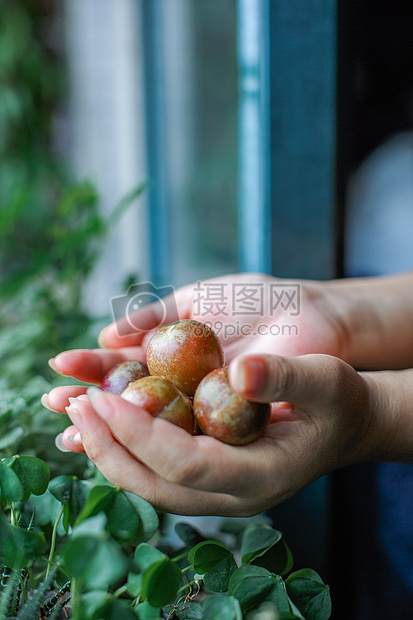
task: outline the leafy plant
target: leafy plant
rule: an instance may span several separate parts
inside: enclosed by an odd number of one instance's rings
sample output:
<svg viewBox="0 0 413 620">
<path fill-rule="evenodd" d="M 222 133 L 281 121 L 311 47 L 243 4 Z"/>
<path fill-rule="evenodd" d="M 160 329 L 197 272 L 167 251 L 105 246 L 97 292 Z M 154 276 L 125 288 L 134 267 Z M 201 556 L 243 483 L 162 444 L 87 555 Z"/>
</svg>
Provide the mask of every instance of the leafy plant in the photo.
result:
<svg viewBox="0 0 413 620">
<path fill-rule="evenodd" d="M 281 533 L 260 520 L 245 520 L 246 527 L 234 537 L 241 542 L 232 548 L 220 540 L 207 540 L 192 526 L 179 522 L 175 528 L 182 542 L 181 549 L 168 550 L 163 543 L 157 514 L 150 504 L 134 494 L 95 480 L 84 481 L 70 475 L 61 475 L 51 479 L 47 463 L 33 456 L 14 456 L 0 461 L 0 545 L 3 568 L 0 603 L 0 619 L 36 620 L 47 617 L 57 617 L 63 607 L 73 620 L 96 620 L 113 617 L 150 619 L 165 618 L 193 619 L 200 618 L 250 618 L 265 606 L 278 620 L 327 620 L 332 612 L 329 590 L 315 570 L 307 569 L 292 572 L 292 555 Z"/>
<path fill-rule="evenodd" d="M 0 0 L 0 387 L 0 454 L 5 457 L 17 453 L 37 456 L 47 461 L 54 475 L 61 473 L 87 474 L 89 466 L 86 458 L 79 458 L 75 465 L 71 458 L 57 450 L 54 445 L 55 436 L 67 425 L 66 417 L 51 414 L 40 405 L 41 394 L 50 391 L 56 380 L 46 361 L 64 349 L 95 346 L 97 333 L 108 317 L 91 315 L 82 304 L 83 286 L 95 265 L 106 239 L 124 212 L 143 191 L 145 184 L 138 184 L 117 206 L 108 218 L 99 213 L 99 192 L 91 181 L 74 179 L 65 157 L 65 150 L 58 140 L 55 128 L 67 90 L 65 64 L 61 51 L 50 44 L 55 25 L 51 19 L 52 4 L 35 2 L 31 0 Z"/>
</svg>

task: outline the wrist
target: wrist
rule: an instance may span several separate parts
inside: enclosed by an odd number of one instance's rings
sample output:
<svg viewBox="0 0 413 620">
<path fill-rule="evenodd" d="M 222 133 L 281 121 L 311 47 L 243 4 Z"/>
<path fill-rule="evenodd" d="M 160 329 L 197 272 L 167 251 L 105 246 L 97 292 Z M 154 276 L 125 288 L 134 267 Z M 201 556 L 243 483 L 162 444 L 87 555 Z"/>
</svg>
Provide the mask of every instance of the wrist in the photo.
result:
<svg viewBox="0 0 413 620">
<path fill-rule="evenodd" d="M 388 277 L 350 278 L 329 281 L 324 284 L 324 292 L 325 304 L 335 324 L 340 340 L 340 357 L 355 368 L 368 370 L 397 369 L 407 368 L 413 366 L 413 323 L 411 319 L 413 312 L 413 274 L 409 273 Z"/>
<path fill-rule="evenodd" d="M 362 460 L 405 462 L 413 462 L 413 369 L 398 371 L 385 371 L 360 373 L 368 386 L 369 402 L 366 421 L 368 421 L 363 449 Z"/>
</svg>

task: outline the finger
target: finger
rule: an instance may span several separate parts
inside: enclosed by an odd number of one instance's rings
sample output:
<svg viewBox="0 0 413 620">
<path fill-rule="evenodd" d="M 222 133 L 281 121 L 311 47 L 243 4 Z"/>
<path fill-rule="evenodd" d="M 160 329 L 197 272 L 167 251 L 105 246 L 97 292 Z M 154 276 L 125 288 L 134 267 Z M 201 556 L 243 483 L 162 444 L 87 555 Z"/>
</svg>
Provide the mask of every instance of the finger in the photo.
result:
<svg viewBox="0 0 413 620">
<path fill-rule="evenodd" d="M 139 461 L 114 438 L 109 428 L 99 417 L 89 404 L 83 402 L 78 404 L 81 411 L 84 427 L 81 435 L 84 448 L 89 457 L 109 482 L 124 489 L 136 494 L 150 502 L 156 509 L 171 513 L 191 515 L 201 515 L 212 514 L 226 516 L 249 516 L 257 511 L 252 508 L 253 504 L 249 505 L 228 494 L 212 493 L 190 489 L 164 479 L 158 474 Z"/>
<path fill-rule="evenodd" d="M 194 292 L 193 285 L 189 285 L 180 289 L 158 301 L 148 305 L 117 320 L 102 330 L 98 338 L 99 345 L 103 347 L 116 348 L 131 346 L 141 345 L 146 333 L 157 328 L 161 325 L 185 318 L 189 318 L 191 312 Z"/>
<path fill-rule="evenodd" d="M 315 403 L 319 404 L 329 402 L 338 392 L 337 387 L 344 379 L 352 368 L 337 358 L 327 355 L 316 354 L 293 357 L 269 355 L 254 355 L 238 357 L 232 361 L 229 367 L 229 380 L 232 388 L 248 399 L 259 402 L 288 401 L 305 406 Z"/>
<path fill-rule="evenodd" d="M 85 451 L 80 437 L 77 428 L 74 426 L 70 426 L 61 433 L 55 438 L 55 443 L 59 450 L 66 452 L 70 451 L 78 453 L 84 453 Z"/>
<path fill-rule="evenodd" d="M 61 386 L 54 388 L 48 393 L 43 394 L 41 401 L 44 407 L 52 411 L 63 413 L 65 412 L 66 407 L 70 405 L 69 398 L 75 398 L 86 393 L 87 386 Z"/>
<path fill-rule="evenodd" d="M 184 430 L 160 418 L 154 418 L 144 410 L 122 399 L 116 395 L 89 388 L 88 393 L 95 411 L 109 425 L 114 437 L 141 461 L 168 481 L 203 491 L 229 492 L 235 495 L 245 494 L 245 479 L 251 475 L 254 468 L 259 465 L 258 460 L 251 451 L 251 447 L 230 446 L 207 436 L 193 436 Z M 86 405 L 81 403 L 82 410 Z"/>
<path fill-rule="evenodd" d="M 73 377 L 83 382 L 100 384 L 106 374 L 118 363 L 130 360 L 144 361 L 145 355 L 140 347 L 130 347 L 132 348 L 119 349 L 115 351 L 111 350 L 93 349 L 95 350 L 79 349 L 64 351 L 48 362 L 51 367 L 60 374 Z"/>
</svg>

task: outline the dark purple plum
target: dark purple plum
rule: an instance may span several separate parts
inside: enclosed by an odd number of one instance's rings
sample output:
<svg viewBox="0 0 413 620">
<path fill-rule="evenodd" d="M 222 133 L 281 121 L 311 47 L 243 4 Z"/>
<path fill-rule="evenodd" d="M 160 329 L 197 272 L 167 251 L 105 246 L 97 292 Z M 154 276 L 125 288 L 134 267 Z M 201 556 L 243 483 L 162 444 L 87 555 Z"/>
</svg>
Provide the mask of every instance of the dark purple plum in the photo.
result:
<svg viewBox="0 0 413 620">
<path fill-rule="evenodd" d="M 102 384 L 102 390 L 117 394 L 121 394 L 131 382 L 132 382 L 149 375 L 149 371 L 146 365 L 139 361 L 127 361 L 118 364 L 109 371 L 104 378 Z"/>
<path fill-rule="evenodd" d="M 225 443 L 233 445 L 244 445 L 252 442 L 261 436 L 268 424 L 270 418 L 271 408 L 269 404 L 256 403 L 247 400 L 233 390 L 229 384 L 227 368 L 220 368 L 209 373 L 200 383 L 195 393 L 193 406 L 195 418 L 202 432 Z"/>
</svg>

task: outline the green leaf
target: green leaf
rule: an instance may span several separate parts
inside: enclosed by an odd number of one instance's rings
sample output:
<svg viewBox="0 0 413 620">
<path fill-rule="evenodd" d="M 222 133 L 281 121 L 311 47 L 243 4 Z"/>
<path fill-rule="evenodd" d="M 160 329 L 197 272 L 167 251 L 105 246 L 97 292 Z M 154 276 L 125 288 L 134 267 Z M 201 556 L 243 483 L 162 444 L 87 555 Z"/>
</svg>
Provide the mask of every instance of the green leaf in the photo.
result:
<svg viewBox="0 0 413 620">
<path fill-rule="evenodd" d="M 89 518 L 96 515 L 100 512 L 105 512 L 112 504 L 115 495 L 117 491 L 114 487 L 107 485 L 96 485 L 91 490 L 86 502 L 75 523 L 76 526 Z"/>
<path fill-rule="evenodd" d="M 241 549 L 242 563 L 246 564 L 252 561 L 256 558 L 263 555 L 267 551 L 274 545 L 281 540 L 282 534 L 280 531 L 276 530 L 265 524 L 258 523 L 256 524 L 251 524 L 245 531 L 242 540 Z"/>
<path fill-rule="evenodd" d="M 127 193 L 121 200 L 109 216 L 106 221 L 106 226 L 112 229 L 118 222 L 121 218 L 124 213 L 141 194 L 148 188 L 149 184 L 148 182 L 142 182 L 137 186 Z"/>
<path fill-rule="evenodd" d="M 312 569 L 302 569 L 291 574 L 285 581 L 288 595 L 299 610 L 307 620 L 328 620 L 331 615 L 331 600 L 329 588 L 322 580 L 320 576 Z"/>
<path fill-rule="evenodd" d="M 4 433 L 0 439 L 0 452 L 14 445 L 20 438 L 24 436 L 24 429 L 20 426 L 11 429 L 8 433 Z"/>
<path fill-rule="evenodd" d="M 37 559 L 43 556 L 46 550 L 46 540 L 43 532 L 39 532 L 29 531 L 21 527 L 13 525 L 9 525 L 8 530 L 9 535 L 4 544 L 4 564 L 13 568 L 21 568 L 28 559 Z"/>
<path fill-rule="evenodd" d="M 190 600 L 184 601 L 181 600 L 174 612 L 174 616 L 182 620 L 202 620 L 203 616 L 202 611 L 202 605 L 198 602 Z M 162 609 L 168 614 L 172 614 L 172 610 L 176 608 L 172 605 L 168 605 Z"/>
<path fill-rule="evenodd" d="M 32 495 L 29 500 L 27 505 L 34 509 L 36 514 L 36 525 L 43 527 L 50 523 L 54 523 L 61 509 L 61 503 L 47 490 L 43 495 L 37 496 Z M 63 527 L 61 530 L 59 523 L 58 533 L 64 534 Z"/>
<path fill-rule="evenodd" d="M 212 570 L 219 564 L 229 556 L 233 556 L 231 552 L 222 542 L 209 540 L 200 543 L 193 547 L 188 554 L 188 559 L 194 568 L 194 569 L 200 576 Z"/>
<path fill-rule="evenodd" d="M 135 511 L 139 518 L 139 525 L 132 543 L 136 545 L 142 542 L 146 542 L 155 534 L 159 526 L 159 518 L 154 508 L 149 502 L 137 495 L 128 491 L 122 490 L 122 494 L 126 497 Z"/>
<path fill-rule="evenodd" d="M 160 609 L 154 607 L 147 602 L 142 602 L 137 605 L 134 609 L 136 616 L 141 620 L 157 620 L 161 617 L 160 613 Z"/>
<path fill-rule="evenodd" d="M 158 562 L 166 557 L 161 551 L 154 547 L 146 543 L 141 543 L 136 549 L 134 555 L 134 559 L 139 569 L 143 572 L 153 564 Z"/>
<path fill-rule="evenodd" d="M 79 524 L 84 520 L 101 512 L 105 513 L 107 517 L 107 530 L 117 539 L 121 542 L 126 541 L 136 544 L 151 538 L 158 528 L 158 518 L 156 512 L 148 502 L 134 494 L 108 485 L 97 485 L 92 488 L 85 504 L 75 523 Z"/>
<path fill-rule="evenodd" d="M 222 594 L 215 594 L 205 598 L 202 604 L 203 620 L 228 620 L 242 620 L 243 616 L 238 600 L 236 598 Z"/>
<path fill-rule="evenodd" d="M 203 581 L 206 588 L 214 592 L 226 592 L 228 589 L 230 579 L 235 570 L 238 568 L 233 556 L 232 553 L 222 560 L 211 570 L 204 574 Z"/>
<path fill-rule="evenodd" d="M 293 612 L 290 599 L 289 599 L 285 584 L 282 578 L 277 576 L 274 580 L 274 584 L 267 597 L 266 596 L 266 600 L 274 604 L 279 613 L 286 614 L 292 614 Z"/>
<path fill-rule="evenodd" d="M 142 588 L 142 575 L 131 572 L 129 572 L 126 585 L 128 594 L 134 598 L 140 596 Z"/>
<path fill-rule="evenodd" d="M 165 557 L 152 565 L 143 573 L 142 584 L 141 598 L 148 601 L 154 607 L 161 607 L 169 603 L 175 597 L 182 582 L 182 574 L 178 567 L 169 558 Z"/>
<path fill-rule="evenodd" d="M 90 491 L 90 484 L 80 480 L 76 476 L 64 475 L 60 475 L 51 480 L 48 487 L 49 492 L 62 504 L 68 508 L 68 519 L 70 524 L 73 525 L 81 512 L 85 504 Z"/>
<path fill-rule="evenodd" d="M 96 537 L 88 536 L 81 536 L 71 537 L 61 550 L 59 554 L 63 568 L 71 578 L 75 577 L 86 584 L 88 588 L 92 589 L 107 588 L 108 584 L 112 584 L 126 575 L 128 563 L 118 544 L 109 538 L 101 535 Z"/>
<path fill-rule="evenodd" d="M 36 457 L 30 456 L 21 456 L 18 455 L 6 458 L 1 461 L 7 466 L 18 476 L 23 488 L 23 496 L 20 501 L 26 502 L 32 493 L 35 495 L 41 495 L 46 491 L 50 477 L 50 471 L 48 465 L 42 460 Z"/>
<path fill-rule="evenodd" d="M 204 536 L 195 528 L 191 524 L 184 522 L 177 522 L 174 529 L 179 538 L 184 542 L 187 547 L 193 547 L 201 542 L 206 540 Z"/>
<path fill-rule="evenodd" d="M 130 607 L 127 601 L 116 598 L 112 594 L 105 592 L 94 591 L 83 594 L 80 600 L 77 611 L 76 618 L 80 618 L 84 620 L 136 620 L 136 616 Z"/>
<path fill-rule="evenodd" d="M 0 462 L 0 497 L 3 504 L 6 500 L 15 501 L 19 501 L 23 498 L 24 492 L 23 486 L 20 481 L 19 477 L 15 474 L 16 473 L 4 464 L 5 463 Z"/>
<path fill-rule="evenodd" d="M 272 588 L 274 584 L 274 576 L 268 571 L 262 567 L 251 565 L 246 565 L 237 569 L 231 576 L 228 589 L 228 593 L 238 599 L 243 611 L 247 611 L 265 599 Z"/>
</svg>

